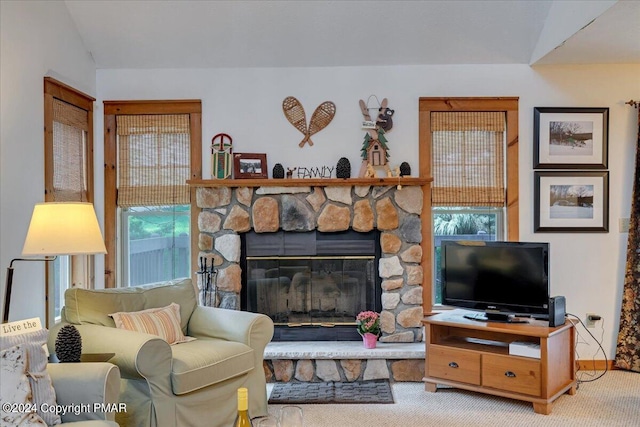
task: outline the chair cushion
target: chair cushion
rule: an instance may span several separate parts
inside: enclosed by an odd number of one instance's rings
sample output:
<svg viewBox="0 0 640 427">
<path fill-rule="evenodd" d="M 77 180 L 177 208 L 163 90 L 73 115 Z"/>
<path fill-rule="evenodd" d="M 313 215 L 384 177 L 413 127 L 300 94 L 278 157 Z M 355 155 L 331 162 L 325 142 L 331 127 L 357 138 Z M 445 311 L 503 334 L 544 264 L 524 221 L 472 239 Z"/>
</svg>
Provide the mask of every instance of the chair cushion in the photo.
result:
<svg viewBox="0 0 640 427">
<path fill-rule="evenodd" d="M 74 288 L 65 291 L 65 320 L 73 324 L 96 324 L 115 328 L 115 322 L 108 314 L 119 312 L 134 312 L 152 308 L 158 308 L 167 306 L 173 302 L 177 303 L 180 307 L 181 328 L 184 335 L 187 331 L 187 325 L 193 311 L 198 303 L 195 290 L 190 279 L 134 287 L 94 290 Z"/>
<path fill-rule="evenodd" d="M 128 313 L 122 312 L 109 314 L 114 320 L 117 328 L 150 334 L 159 336 L 171 345 L 190 341 L 196 339 L 191 337 L 186 337 L 181 330 L 180 319 L 180 306 L 174 302 L 169 305 L 161 308 L 153 308 L 135 312 Z"/>
<path fill-rule="evenodd" d="M 194 391 L 246 373 L 254 369 L 254 350 L 245 344 L 218 339 L 198 338 L 197 340 L 171 347 L 173 355 L 173 360 L 171 377 L 173 393 L 179 395 Z"/>
</svg>

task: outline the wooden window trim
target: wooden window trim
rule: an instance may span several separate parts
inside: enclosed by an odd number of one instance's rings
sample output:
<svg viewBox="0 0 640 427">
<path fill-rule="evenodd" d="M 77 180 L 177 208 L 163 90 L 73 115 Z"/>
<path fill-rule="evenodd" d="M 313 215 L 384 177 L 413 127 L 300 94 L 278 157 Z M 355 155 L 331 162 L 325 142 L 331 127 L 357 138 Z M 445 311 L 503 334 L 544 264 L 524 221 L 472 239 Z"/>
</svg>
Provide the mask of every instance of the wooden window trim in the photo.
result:
<svg viewBox="0 0 640 427">
<path fill-rule="evenodd" d="M 202 178 L 202 136 L 201 123 L 202 109 L 200 100 L 151 100 L 147 101 L 104 101 L 104 148 L 105 222 L 105 241 L 107 252 L 105 256 L 105 288 L 116 288 L 117 270 L 117 152 L 116 133 L 116 115 L 157 114 L 190 114 L 190 136 L 192 144 L 190 163 L 190 176 L 192 180 Z M 192 242 L 190 271 L 196 271 L 198 252 Z M 197 230 L 197 224 L 198 212 L 191 211 L 191 230 Z M 191 199 L 195 201 L 195 188 L 190 188 Z M 198 239 L 191 239 L 193 243 Z"/>
<path fill-rule="evenodd" d="M 85 144 L 86 156 L 85 162 L 87 186 L 86 196 L 87 202 L 93 203 L 94 197 L 94 169 L 93 165 L 94 161 L 93 106 L 96 99 L 84 93 L 51 77 L 44 77 L 44 160 L 45 186 L 44 202 L 54 202 L 54 137 L 53 133 L 54 105 L 55 98 L 81 109 L 87 111 L 87 139 Z M 94 275 L 94 266 L 93 257 L 76 256 L 72 261 L 72 282 L 79 280 L 90 284 Z M 47 263 L 45 269 L 45 323 L 48 328 L 50 324 L 50 291 L 52 287 L 50 280 L 51 264 Z"/>
<path fill-rule="evenodd" d="M 430 113 L 436 111 L 450 112 L 463 111 L 499 111 L 506 113 L 507 129 L 506 168 L 506 204 L 507 240 L 514 241 L 519 240 L 519 226 L 518 129 L 518 97 L 420 97 L 419 102 L 419 164 L 420 176 L 432 180 L 431 155 L 431 124 Z M 431 185 L 424 185 L 424 191 L 423 208 L 421 217 L 422 233 L 423 299 L 423 310 L 425 314 L 433 312 L 433 271 L 432 267 L 433 253 L 433 231 L 431 197 Z"/>
</svg>

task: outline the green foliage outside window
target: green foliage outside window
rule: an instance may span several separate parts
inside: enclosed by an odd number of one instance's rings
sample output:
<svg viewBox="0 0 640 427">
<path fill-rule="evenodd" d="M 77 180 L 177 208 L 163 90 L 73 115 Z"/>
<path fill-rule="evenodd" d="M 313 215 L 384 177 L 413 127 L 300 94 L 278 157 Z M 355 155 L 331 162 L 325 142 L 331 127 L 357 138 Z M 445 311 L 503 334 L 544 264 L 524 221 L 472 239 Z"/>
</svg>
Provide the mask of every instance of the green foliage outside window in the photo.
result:
<svg viewBox="0 0 640 427">
<path fill-rule="evenodd" d="M 144 207 L 130 208 L 131 214 L 129 217 L 129 240 L 135 240 L 144 239 L 154 237 L 166 237 L 174 235 L 188 235 L 190 228 L 189 205 L 178 205 L 180 206 L 158 207 Z"/>
<path fill-rule="evenodd" d="M 481 234 L 495 234 L 496 228 L 496 220 L 494 212 L 490 214 L 468 213 L 438 213 L 434 210 L 434 234 L 439 235 Z"/>
</svg>

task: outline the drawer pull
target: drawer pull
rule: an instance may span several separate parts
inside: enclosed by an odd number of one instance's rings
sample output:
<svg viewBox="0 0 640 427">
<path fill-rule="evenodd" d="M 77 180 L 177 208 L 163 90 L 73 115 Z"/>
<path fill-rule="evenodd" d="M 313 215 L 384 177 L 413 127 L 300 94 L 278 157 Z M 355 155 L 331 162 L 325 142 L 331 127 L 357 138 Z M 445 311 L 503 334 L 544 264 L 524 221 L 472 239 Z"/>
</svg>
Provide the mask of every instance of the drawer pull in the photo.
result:
<svg viewBox="0 0 640 427">
<path fill-rule="evenodd" d="M 460 366 L 455 362 L 451 362 L 447 365 L 450 367 L 453 368 L 457 368 Z"/>
<path fill-rule="evenodd" d="M 510 371 L 506 371 L 505 374 L 505 376 L 511 378 L 515 378 L 516 376 L 516 374 L 514 372 Z"/>
</svg>

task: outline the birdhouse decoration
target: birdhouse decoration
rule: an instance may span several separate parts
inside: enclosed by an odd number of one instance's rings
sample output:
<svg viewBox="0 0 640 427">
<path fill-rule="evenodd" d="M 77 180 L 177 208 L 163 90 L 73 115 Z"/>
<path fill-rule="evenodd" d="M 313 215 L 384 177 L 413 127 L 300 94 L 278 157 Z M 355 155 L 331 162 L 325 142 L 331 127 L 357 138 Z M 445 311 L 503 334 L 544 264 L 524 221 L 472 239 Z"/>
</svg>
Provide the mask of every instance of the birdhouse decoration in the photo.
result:
<svg viewBox="0 0 640 427">
<path fill-rule="evenodd" d="M 363 127 L 367 130 L 361 149 L 361 153 L 362 163 L 359 175 L 361 177 L 375 177 L 375 167 L 383 167 L 388 174 L 389 172 L 389 152 L 388 141 L 385 136 L 386 132 L 391 130 L 393 124 L 392 117 L 395 111 L 388 108 L 388 101 L 385 97 L 378 107 L 371 108 L 362 100 L 360 100 L 360 107 L 364 118 Z M 377 109 L 376 121 L 371 120 L 370 109 Z M 369 100 L 376 96 L 372 95 Z"/>
<path fill-rule="evenodd" d="M 365 142 L 367 146 L 366 151 L 367 162 L 373 166 L 384 166 L 387 164 L 388 154 L 388 148 L 386 144 L 386 139 L 383 140 L 385 134 L 381 133 L 377 140 L 369 138 L 368 137 L 369 141 L 366 141 L 367 138 L 365 136 Z"/>
</svg>

